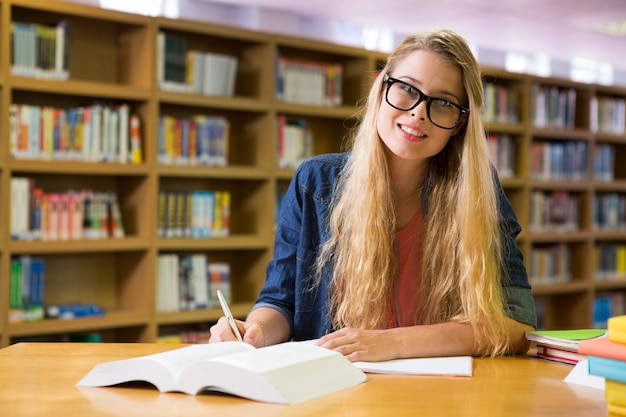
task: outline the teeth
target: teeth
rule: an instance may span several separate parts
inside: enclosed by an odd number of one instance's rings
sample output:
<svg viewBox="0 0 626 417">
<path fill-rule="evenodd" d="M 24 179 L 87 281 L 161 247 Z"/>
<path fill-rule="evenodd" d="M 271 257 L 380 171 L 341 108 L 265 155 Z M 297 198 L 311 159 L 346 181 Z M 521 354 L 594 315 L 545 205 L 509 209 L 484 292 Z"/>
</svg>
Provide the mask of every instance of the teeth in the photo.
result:
<svg viewBox="0 0 626 417">
<path fill-rule="evenodd" d="M 421 133 L 406 126 L 402 125 L 401 124 L 401 129 L 407 133 L 414 136 L 419 137 L 424 137 L 425 135 Z"/>
</svg>

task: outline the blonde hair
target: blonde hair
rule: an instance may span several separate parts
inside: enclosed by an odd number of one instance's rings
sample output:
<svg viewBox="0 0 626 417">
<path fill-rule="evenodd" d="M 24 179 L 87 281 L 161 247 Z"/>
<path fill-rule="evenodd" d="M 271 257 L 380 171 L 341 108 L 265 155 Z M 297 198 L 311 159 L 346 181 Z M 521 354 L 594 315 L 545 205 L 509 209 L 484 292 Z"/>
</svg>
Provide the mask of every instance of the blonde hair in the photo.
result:
<svg viewBox="0 0 626 417">
<path fill-rule="evenodd" d="M 384 145 L 378 135 L 376 122 L 384 90 L 383 75 L 393 72 L 397 63 L 416 50 L 425 50 L 437 53 L 446 61 L 460 69 L 470 111 L 465 124 L 440 153 L 430 159 L 424 186 L 429 201 L 422 234 L 422 259 L 420 288 L 415 296 L 420 309 L 420 324 L 431 324 L 452 321 L 471 324 L 477 341 L 476 351 L 494 355 L 506 354 L 508 337 L 501 279 L 501 234 L 496 193 L 480 111 L 483 105 L 483 88 L 479 67 L 465 40 L 451 31 L 442 31 L 411 35 L 390 55 L 384 68 L 375 80 L 364 107 L 360 124 L 354 133 L 351 154 L 338 183 L 330 217 L 330 238 L 323 246 L 317 262 L 318 274 L 328 261 L 333 271 L 330 305 L 332 325 L 337 329 L 345 326 L 373 329 L 386 328 L 393 301 L 397 259 L 394 247 L 395 211 Z"/>
</svg>

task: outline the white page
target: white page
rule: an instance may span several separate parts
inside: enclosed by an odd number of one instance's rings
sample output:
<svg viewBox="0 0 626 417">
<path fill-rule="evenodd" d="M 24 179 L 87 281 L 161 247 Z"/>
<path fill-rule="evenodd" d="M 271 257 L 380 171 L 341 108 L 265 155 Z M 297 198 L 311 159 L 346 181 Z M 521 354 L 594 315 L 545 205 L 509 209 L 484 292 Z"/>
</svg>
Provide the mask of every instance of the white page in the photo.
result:
<svg viewBox="0 0 626 417">
<path fill-rule="evenodd" d="M 578 362 L 566 377 L 564 380 L 566 382 L 594 388 L 598 389 L 605 390 L 605 378 L 600 376 L 594 375 L 589 374 L 588 369 L 588 360 L 586 359 Z"/>
<path fill-rule="evenodd" d="M 376 362 L 355 362 L 354 364 L 360 369 L 365 372 L 376 373 L 401 374 L 424 375 L 451 376 L 472 376 L 473 357 L 469 356 L 456 356 L 454 357 L 443 357 L 421 358 L 399 359 Z"/>
</svg>

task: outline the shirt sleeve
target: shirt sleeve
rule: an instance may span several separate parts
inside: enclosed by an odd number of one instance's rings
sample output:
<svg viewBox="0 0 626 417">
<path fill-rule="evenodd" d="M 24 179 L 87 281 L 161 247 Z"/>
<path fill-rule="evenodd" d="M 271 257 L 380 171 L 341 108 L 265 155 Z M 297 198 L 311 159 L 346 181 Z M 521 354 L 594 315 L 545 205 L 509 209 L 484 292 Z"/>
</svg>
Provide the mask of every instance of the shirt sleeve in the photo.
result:
<svg viewBox="0 0 626 417">
<path fill-rule="evenodd" d="M 507 309 L 507 315 L 517 321 L 535 327 L 537 322 L 535 305 L 533 296 L 522 254 L 515 240 L 521 231 L 521 227 L 513 209 L 500 184 L 496 174 L 502 234 L 503 238 L 502 246 L 503 256 L 502 284 Z"/>
</svg>

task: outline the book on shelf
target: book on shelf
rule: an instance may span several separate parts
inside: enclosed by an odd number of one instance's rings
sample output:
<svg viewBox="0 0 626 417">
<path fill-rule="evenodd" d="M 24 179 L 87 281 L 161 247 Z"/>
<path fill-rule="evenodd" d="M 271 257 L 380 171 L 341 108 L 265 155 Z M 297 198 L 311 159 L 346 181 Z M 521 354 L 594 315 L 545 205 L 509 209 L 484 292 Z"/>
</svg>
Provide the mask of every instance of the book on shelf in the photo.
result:
<svg viewBox="0 0 626 417">
<path fill-rule="evenodd" d="M 580 196 L 564 190 L 554 191 L 549 192 L 536 190 L 531 192 L 530 199 L 530 217 L 529 228 L 534 232 L 557 232 L 574 231 L 579 230 L 581 211 L 581 200 Z"/>
<path fill-rule="evenodd" d="M 10 217 L 11 227 L 10 231 L 12 240 L 40 240 L 45 241 L 91 239 L 121 238 L 125 236 L 124 228 L 117 196 L 110 192 L 97 192 L 87 189 L 79 191 L 71 190 L 64 192 L 46 192 L 39 188 L 33 179 L 24 177 L 12 177 L 11 182 L 11 210 Z"/>
<path fill-rule="evenodd" d="M 328 63 L 302 60 L 289 58 L 278 54 L 276 65 L 276 97 L 280 101 L 311 105 L 326 106 L 338 106 L 343 104 L 343 65 L 336 63 Z"/>
<path fill-rule="evenodd" d="M 216 391 L 258 401 L 285 404 L 295 404 L 366 382 L 366 375 L 339 353 L 307 343 L 289 342 L 257 349 L 243 342 L 224 342 L 215 344 L 197 344 L 166 352 L 123 360 L 98 364 L 79 381 L 76 385 L 94 387 L 109 386 L 136 381 L 144 381 L 153 385 L 161 392 L 180 392 L 193 395 L 208 391 Z"/>
<path fill-rule="evenodd" d="M 533 126 L 540 128 L 550 128 L 571 129 L 575 128 L 576 101 L 577 93 L 574 88 L 562 88 L 554 85 L 550 86 L 541 85 L 537 83 L 533 83 L 531 90 L 531 114 Z"/>
<path fill-rule="evenodd" d="M 487 139 L 491 160 L 498 173 L 501 178 L 513 178 L 515 175 L 515 166 L 516 152 L 514 138 L 509 134 L 501 134 L 489 133 Z"/>
<path fill-rule="evenodd" d="M 307 126 L 306 121 L 302 119 L 288 121 L 286 115 L 278 115 L 278 133 L 277 144 L 278 164 L 279 168 L 296 168 L 302 162 L 313 155 L 313 133 Z"/>
<path fill-rule="evenodd" d="M 592 226 L 594 231 L 605 231 L 626 230 L 626 195 L 622 193 L 610 192 L 606 193 L 600 193 L 593 196 L 592 216 Z M 626 245 L 613 245 L 625 247 Z"/>
<path fill-rule="evenodd" d="M 529 277 L 531 284 L 549 284 L 570 282 L 572 278 L 570 258 L 571 260 L 571 249 L 567 244 L 561 243 L 537 246 L 533 245 L 531 249 L 530 260 Z"/>
<path fill-rule="evenodd" d="M 130 116 L 129 122 L 130 128 L 129 134 L 130 146 L 130 155 L 129 162 L 136 164 L 140 164 L 143 160 L 141 140 L 141 120 L 138 115 L 134 114 Z"/>
<path fill-rule="evenodd" d="M 210 330 L 193 330 L 183 331 L 179 333 L 175 333 L 163 334 L 158 336 L 156 341 L 157 343 L 178 344 L 196 344 L 209 343 L 210 337 L 211 337 Z"/>
<path fill-rule="evenodd" d="M 546 180 L 578 181 L 587 179 L 589 175 L 589 169 L 587 159 L 588 147 L 585 141 L 565 141 L 553 142 L 537 141 L 532 144 L 530 149 L 531 171 L 531 176 L 533 179 Z"/>
<path fill-rule="evenodd" d="M 45 261 L 41 258 L 26 255 L 22 255 L 11 260 L 10 268 L 9 287 L 9 322 L 13 323 L 18 322 L 25 322 L 38 321 L 44 319 Z"/>
<path fill-rule="evenodd" d="M 520 115 L 520 109 L 519 94 L 517 89 L 507 85 L 490 83 L 484 83 L 484 87 L 485 105 L 482 114 L 483 120 L 487 122 L 510 123 L 515 124 L 519 123 Z"/>
<path fill-rule="evenodd" d="M 209 261 L 207 255 L 201 254 L 182 255 L 165 253 L 159 255 L 157 266 L 157 297 L 156 306 L 158 312 L 170 312 L 218 307 L 219 303 L 215 294 L 218 289 L 222 290 L 228 303 L 230 302 L 231 286 L 231 275 L 229 263 Z"/>
<path fill-rule="evenodd" d="M 85 303 L 68 303 L 64 304 L 46 305 L 46 317 L 64 320 L 70 320 L 79 318 L 105 316 L 105 311 L 99 304 Z"/>
<path fill-rule="evenodd" d="M 615 281 L 626 277 L 626 244 L 607 242 L 597 242 L 594 246 L 594 256 L 596 260 L 594 264 L 594 280 L 599 281 Z"/>
<path fill-rule="evenodd" d="M 229 96 L 234 96 L 238 64 L 238 58 L 234 56 L 211 52 L 205 52 L 189 49 L 187 37 L 160 30 L 157 36 L 157 79 L 160 90 L 184 93 L 192 93 L 208 95 Z"/>
<path fill-rule="evenodd" d="M 626 294 L 618 291 L 608 291 L 606 292 L 597 292 L 593 300 L 593 326 L 599 328 L 609 328 L 608 322 L 614 317 L 618 316 L 626 311 Z"/>
<path fill-rule="evenodd" d="M 169 191 L 161 190 L 158 197 L 157 228 L 158 236 L 162 238 L 205 238 L 224 237 L 230 235 L 230 214 L 231 196 L 229 191 Z"/>
<path fill-rule="evenodd" d="M 593 177 L 595 181 L 610 182 L 614 180 L 615 170 L 615 146 L 611 144 L 604 144 L 600 143 L 596 145 L 593 164 Z"/>
<path fill-rule="evenodd" d="M 592 96 L 590 103 L 590 121 L 591 131 L 595 133 L 599 132 L 618 135 L 623 135 L 626 131 L 626 99 L 622 98 L 601 96 Z"/>
<path fill-rule="evenodd" d="M 168 115 L 164 115 L 159 118 L 158 127 L 158 160 L 160 164 L 169 165 L 214 166 L 226 166 L 228 162 L 230 123 L 227 118 L 220 116 L 196 115 L 189 118 L 178 118 Z"/>
<path fill-rule="evenodd" d="M 47 24 L 11 21 L 11 75 L 41 78 L 65 80 L 69 79 L 69 68 L 68 64 L 70 39 L 70 28 L 68 19 L 49 25 Z"/>
<path fill-rule="evenodd" d="M 579 346 L 582 341 L 600 339 L 606 337 L 607 329 L 578 329 L 576 330 L 539 330 L 526 332 L 526 339 L 535 343 L 537 349 L 536 356 L 546 359 L 568 363 L 575 364 L 584 358 L 579 350 Z"/>
<path fill-rule="evenodd" d="M 128 104 L 104 104 L 98 103 L 88 106 L 64 108 L 13 103 L 9 109 L 10 143 L 10 155 L 16 159 L 47 160 L 67 160 L 87 162 L 126 163 L 141 163 L 141 154 L 140 119 L 136 114 L 132 113 Z"/>
</svg>

